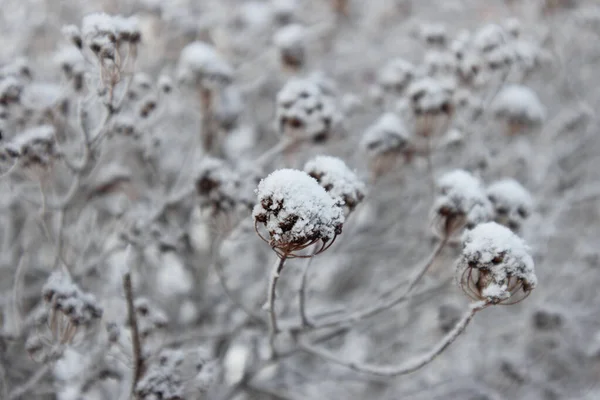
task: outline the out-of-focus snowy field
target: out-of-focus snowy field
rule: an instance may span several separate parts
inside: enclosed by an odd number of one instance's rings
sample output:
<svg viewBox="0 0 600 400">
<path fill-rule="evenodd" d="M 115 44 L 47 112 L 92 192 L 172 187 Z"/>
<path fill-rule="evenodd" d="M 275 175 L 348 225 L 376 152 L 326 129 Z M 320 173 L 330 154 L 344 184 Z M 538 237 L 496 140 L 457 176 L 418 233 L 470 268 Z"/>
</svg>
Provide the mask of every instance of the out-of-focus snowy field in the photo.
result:
<svg viewBox="0 0 600 400">
<path fill-rule="evenodd" d="M 600 398 L 600 143 L 597 111 L 600 105 L 600 5 L 596 0 L 86 0 L 0 0 L 0 400 L 201 399 L 590 400 Z"/>
</svg>

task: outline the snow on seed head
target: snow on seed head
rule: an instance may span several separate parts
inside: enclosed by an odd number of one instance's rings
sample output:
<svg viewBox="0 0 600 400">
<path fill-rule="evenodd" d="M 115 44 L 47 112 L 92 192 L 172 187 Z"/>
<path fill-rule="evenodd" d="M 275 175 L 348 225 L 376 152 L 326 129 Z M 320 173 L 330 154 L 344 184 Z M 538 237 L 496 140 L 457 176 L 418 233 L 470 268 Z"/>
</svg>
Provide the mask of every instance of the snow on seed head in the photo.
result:
<svg viewBox="0 0 600 400">
<path fill-rule="evenodd" d="M 179 350 L 166 349 L 161 351 L 156 360 L 149 365 L 148 370 L 136 385 L 135 390 L 136 397 L 146 400 L 154 399 L 173 400 L 179 400 L 184 398 L 184 391 L 185 387 L 183 378 L 180 369 L 184 356 L 183 352 Z"/>
<path fill-rule="evenodd" d="M 277 126 L 281 134 L 298 135 L 307 135 L 318 141 L 326 140 L 330 134 L 333 126 L 339 119 L 333 98 L 325 93 L 318 83 L 311 79 L 291 78 L 278 93 L 276 103 L 276 114 Z"/>
<path fill-rule="evenodd" d="M 260 182 L 256 192 L 258 201 L 253 211 L 255 226 L 264 225 L 269 234 L 269 242 L 273 249 L 280 255 L 298 255 L 293 253 L 320 241 L 322 246 L 320 251 L 324 251 L 342 231 L 344 219 L 341 199 L 333 199 L 315 179 L 302 171 L 290 169 L 281 169 L 272 173 Z"/>
<path fill-rule="evenodd" d="M 409 131 L 403 121 L 395 113 L 385 113 L 372 125 L 366 131 L 361 141 L 361 145 L 367 152 L 372 157 L 385 154 L 394 153 L 400 153 L 408 150 L 411 140 L 411 136 Z"/>
<path fill-rule="evenodd" d="M 232 211 L 236 205 L 240 183 L 239 182 L 239 177 L 227 163 L 221 159 L 210 157 L 204 157 L 197 167 L 196 180 L 196 191 L 200 198 L 201 205 L 210 209 L 215 213 Z"/>
<path fill-rule="evenodd" d="M 273 38 L 273 42 L 280 54 L 280 58 L 283 65 L 292 68 L 300 68 L 304 65 L 305 59 L 305 40 L 306 30 L 302 25 L 296 24 L 290 24 L 279 29 L 275 34 Z"/>
<path fill-rule="evenodd" d="M 472 42 L 475 49 L 482 53 L 487 53 L 505 44 L 508 40 L 507 34 L 502 27 L 496 24 L 489 24 L 480 28 L 473 36 Z"/>
<path fill-rule="evenodd" d="M 447 29 L 444 25 L 437 23 L 427 23 L 421 25 L 420 30 L 420 35 L 423 40 L 427 45 L 434 46 L 443 46 L 447 43 L 448 37 Z"/>
<path fill-rule="evenodd" d="M 386 91 L 397 93 L 402 93 L 409 84 L 415 75 L 415 66 L 402 58 L 394 58 L 383 65 L 383 67 L 378 71 L 377 78 L 377 82 Z"/>
<path fill-rule="evenodd" d="M 411 101 L 411 104 L 416 115 L 433 115 L 444 114 L 448 115 L 452 113 L 453 104 L 452 103 L 452 91 L 441 83 L 443 82 L 430 78 L 422 78 L 412 83 L 408 89 L 408 95 Z"/>
<path fill-rule="evenodd" d="M 480 223 L 488 221 L 493 218 L 493 212 L 491 204 L 486 196 L 484 187 L 481 181 L 469 173 L 463 170 L 454 170 L 441 176 L 437 183 L 438 194 L 434 202 L 432 209 L 432 220 L 434 233 L 441 237 L 450 237 L 463 229 L 463 227 L 471 228 Z"/>
<path fill-rule="evenodd" d="M 11 148 L 15 150 L 18 154 L 19 161 L 20 165 L 24 168 L 44 169 L 50 166 L 54 159 L 58 158 L 58 153 L 55 144 L 55 128 L 50 125 L 41 125 L 27 129 L 14 137 L 11 142 Z"/>
<path fill-rule="evenodd" d="M 505 87 L 498 93 L 491 106 L 493 112 L 497 118 L 503 119 L 512 124 L 517 124 L 527 126 L 536 126 L 540 124 L 544 121 L 546 115 L 546 111 L 535 92 L 526 86 L 513 84 Z"/>
<path fill-rule="evenodd" d="M 534 264 L 529 246 L 519 237 L 507 228 L 494 222 L 488 222 L 479 225 L 463 234 L 463 250 L 457 265 L 457 281 L 468 296 L 476 300 L 484 300 L 496 304 L 513 304 L 525 298 L 537 286 L 537 280 L 534 270 Z"/>
<path fill-rule="evenodd" d="M 181 52 L 178 67 L 178 75 L 180 80 L 185 81 L 189 80 L 210 89 L 221 86 L 225 86 L 233 80 L 233 69 L 222 57 L 212 45 L 197 41 L 187 45 Z"/>
<path fill-rule="evenodd" d="M 428 76 L 447 76 L 455 73 L 457 68 L 456 60 L 454 56 L 451 52 L 445 51 L 433 50 L 429 50 L 425 55 L 424 63 L 427 70 Z"/>
<path fill-rule="evenodd" d="M 340 198 L 344 201 L 345 206 L 351 211 L 362 201 L 365 195 L 365 185 L 352 170 L 350 170 L 343 160 L 336 157 L 328 156 L 317 156 L 306 163 L 304 167 L 304 171 L 317 180 L 322 187 L 335 199 Z"/>
<path fill-rule="evenodd" d="M 73 77 L 74 73 L 83 69 L 85 60 L 81 52 L 77 49 L 71 46 L 60 49 L 54 56 L 54 61 L 61 69 L 67 78 Z"/>
<path fill-rule="evenodd" d="M 24 89 L 24 84 L 17 77 L 11 76 L 4 77 L 0 77 L 0 105 L 8 105 L 14 103 L 18 103 L 20 100 L 20 96 Z"/>
<path fill-rule="evenodd" d="M 513 179 L 507 178 L 492 183 L 487 189 L 487 195 L 493 206 L 495 211 L 495 221 L 506 226 L 515 232 L 519 231 L 522 225 L 532 212 L 533 206 L 533 201 L 530 194 L 520 183 Z"/>
</svg>

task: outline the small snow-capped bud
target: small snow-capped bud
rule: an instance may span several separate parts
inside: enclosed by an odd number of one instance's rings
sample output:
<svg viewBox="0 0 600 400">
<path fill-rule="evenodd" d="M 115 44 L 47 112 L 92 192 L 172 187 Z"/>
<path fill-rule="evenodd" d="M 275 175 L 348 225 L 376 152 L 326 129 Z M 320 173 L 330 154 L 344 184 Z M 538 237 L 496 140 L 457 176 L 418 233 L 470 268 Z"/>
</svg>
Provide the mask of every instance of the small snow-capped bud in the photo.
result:
<svg viewBox="0 0 600 400">
<path fill-rule="evenodd" d="M 425 55 L 424 63 L 427 70 L 428 76 L 447 76 L 451 75 L 455 73 L 457 69 L 457 65 L 456 60 L 454 56 L 451 52 L 445 51 L 431 50 L 433 51 L 428 51 Z"/>
<path fill-rule="evenodd" d="M 142 118 L 147 118 L 156 110 L 157 106 L 157 99 L 152 95 L 150 95 L 141 101 L 139 109 L 139 116 Z"/>
<path fill-rule="evenodd" d="M 200 198 L 201 206 L 209 208 L 216 214 L 222 212 L 229 212 L 233 211 L 237 203 L 238 193 L 240 185 L 239 177 L 225 161 L 217 158 L 209 157 L 204 157 L 197 167 L 196 178 L 196 191 Z"/>
<path fill-rule="evenodd" d="M 304 42 L 305 36 L 305 29 L 302 25 L 296 24 L 290 24 L 278 30 L 273 37 L 273 41 L 280 53 L 280 58 L 283 65 L 293 69 L 301 68 L 305 62 L 305 46 Z"/>
<path fill-rule="evenodd" d="M 509 18 L 503 22 L 503 26 L 506 31 L 513 37 L 516 38 L 520 36 L 522 27 L 520 22 L 519 19 L 512 17 L 514 18 Z"/>
<path fill-rule="evenodd" d="M 141 336 L 145 338 L 149 337 L 161 330 L 165 329 L 168 325 L 169 320 L 167 315 L 155 304 L 148 299 L 144 298 L 139 298 L 134 300 L 134 306 L 138 319 L 138 328 Z"/>
<path fill-rule="evenodd" d="M 158 80 L 157 85 L 159 89 L 162 93 L 167 94 L 171 93 L 173 90 L 173 81 L 171 77 L 167 75 L 164 74 L 159 76 Z"/>
<path fill-rule="evenodd" d="M 193 42 L 185 47 L 181 52 L 178 67 L 178 72 L 179 80 L 184 82 L 189 80 L 208 89 L 213 89 L 230 84 L 233 80 L 233 69 L 222 57 L 213 46 L 207 44 L 202 42 Z"/>
<path fill-rule="evenodd" d="M 45 345 L 42 339 L 39 335 L 36 334 L 29 336 L 25 344 L 25 349 L 30 357 L 34 360 L 39 360 L 43 359 L 44 353 Z"/>
<path fill-rule="evenodd" d="M 427 23 L 420 26 L 420 35 L 424 42 L 428 45 L 441 47 L 446 45 L 448 38 L 447 30 L 445 26 L 441 24 L 435 23 Z"/>
<path fill-rule="evenodd" d="M 268 242 L 279 256 L 298 256 L 294 253 L 320 241 L 321 246 L 318 252 L 326 250 L 333 242 L 336 237 L 341 234 L 344 218 L 341 202 L 333 199 L 318 182 L 303 171 L 288 169 L 281 169 L 272 173 L 260 182 L 257 189 L 257 195 L 258 201 L 253 211 L 253 216 L 257 233 L 259 225 L 264 225 L 269 234 L 269 239 L 262 238 Z"/>
<path fill-rule="evenodd" d="M 185 384 L 180 367 L 184 358 L 184 353 L 180 350 L 165 349 L 161 351 L 156 360 L 150 363 L 146 372 L 139 381 L 135 388 L 135 396 L 142 400 L 152 400 L 156 399 L 169 400 L 180 400 L 184 398 Z"/>
<path fill-rule="evenodd" d="M 411 101 L 414 113 L 417 115 L 451 115 L 453 111 L 453 103 L 452 99 L 453 91 L 441 84 L 441 81 L 430 78 L 423 78 L 410 85 L 408 89 L 408 95 Z"/>
<path fill-rule="evenodd" d="M 12 76 L 7 76 L 0 79 L 0 104 L 5 106 L 11 104 L 18 103 L 20 100 L 20 96 L 24 89 L 23 83 L 19 81 L 16 77 Z"/>
<path fill-rule="evenodd" d="M 316 180 L 334 199 L 340 198 L 344 201 L 344 205 L 351 211 L 364 199 L 366 189 L 364 184 L 353 171 L 348 168 L 344 161 L 336 157 L 326 156 L 317 156 L 306 163 L 303 170 Z"/>
<path fill-rule="evenodd" d="M 82 29 L 81 29 L 84 40 L 88 41 L 94 38 L 99 38 L 101 37 L 114 44 L 117 39 L 116 24 L 113 16 L 101 12 L 85 15 L 82 21 Z"/>
<path fill-rule="evenodd" d="M 541 125 L 546 117 L 546 111 L 535 92 L 531 89 L 525 86 L 519 85 L 510 85 L 504 87 L 498 94 L 491 105 L 491 109 L 495 116 L 499 119 L 505 120 L 509 126 L 511 135 L 521 132 L 525 128 L 529 128 Z"/>
<path fill-rule="evenodd" d="M 503 28 L 495 24 L 489 24 L 482 27 L 474 34 L 472 42 L 475 49 L 482 53 L 488 53 L 507 43 L 508 39 L 507 35 Z"/>
<path fill-rule="evenodd" d="M 108 335 L 108 339 L 110 343 L 118 343 L 121 333 L 121 329 L 118 324 L 112 322 L 106 324 L 106 330 Z"/>
<path fill-rule="evenodd" d="M 401 58 L 394 58 L 386 63 L 379 71 L 377 75 L 377 82 L 386 91 L 400 94 L 406 89 L 415 75 L 415 69 L 414 65 Z"/>
<path fill-rule="evenodd" d="M 118 15 L 113 17 L 112 16 L 116 36 L 118 41 L 129 42 L 133 44 L 138 44 L 141 40 L 141 32 L 139 26 L 139 22 L 137 18 L 133 16 L 129 17 L 125 17 Z"/>
<path fill-rule="evenodd" d="M 129 136 L 136 136 L 137 134 L 136 126 L 136 122 L 134 118 L 126 114 L 122 114 L 115 117 L 112 123 L 111 128 L 111 132 L 112 132 L 118 135 Z"/>
<path fill-rule="evenodd" d="M 78 27 L 74 25 L 67 25 L 62 27 L 62 34 L 73 44 L 80 50 L 83 48 L 83 41 L 81 33 Z"/>
<path fill-rule="evenodd" d="M 82 69 L 85 61 L 82 53 L 78 50 L 72 47 L 65 47 L 57 52 L 54 57 L 55 62 L 61 69 L 67 78 L 72 78 L 75 72 Z"/>
<path fill-rule="evenodd" d="M 56 147 L 55 138 L 55 128 L 50 125 L 41 125 L 36 127 L 30 128 L 15 136 L 11 142 L 11 145 L 19 155 L 19 162 L 22 167 L 28 169 L 32 168 L 35 170 L 40 169 L 44 170 L 51 166 L 52 162 L 59 157 L 58 151 Z"/>
<path fill-rule="evenodd" d="M 492 219 L 493 215 L 492 206 L 486 196 L 484 187 L 480 180 L 464 170 L 454 170 L 441 176 L 437 183 L 438 194 L 432 207 L 431 216 L 434 233 L 441 238 L 448 238 L 461 231 L 464 227 L 472 228 L 478 224 Z"/>
<path fill-rule="evenodd" d="M 533 208 L 533 201 L 529 192 L 518 182 L 513 179 L 508 178 L 492 183 L 487 189 L 487 195 L 493 206 L 495 211 L 495 221 L 509 228 L 515 232 L 518 232 L 525 221 L 531 213 Z"/>
<path fill-rule="evenodd" d="M 468 296 L 475 300 L 482 300 L 494 304 L 513 304 L 522 300 L 537 286 L 537 280 L 534 270 L 534 264 L 531 254 L 531 250 L 522 239 L 507 228 L 494 222 L 488 222 L 477 225 L 473 230 L 468 230 L 462 235 L 463 247 L 460 259 L 457 264 L 457 271 L 456 278 L 459 285 Z"/>
</svg>

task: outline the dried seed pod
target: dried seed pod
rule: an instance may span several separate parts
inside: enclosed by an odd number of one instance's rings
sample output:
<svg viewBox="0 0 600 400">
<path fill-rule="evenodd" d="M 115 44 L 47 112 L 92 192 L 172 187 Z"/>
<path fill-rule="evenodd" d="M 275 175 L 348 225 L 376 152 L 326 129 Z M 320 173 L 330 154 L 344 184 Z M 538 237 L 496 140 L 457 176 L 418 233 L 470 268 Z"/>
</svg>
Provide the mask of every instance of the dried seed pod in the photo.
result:
<svg viewBox="0 0 600 400">
<path fill-rule="evenodd" d="M 533 208 L 533 200 L 529 192 L 518 182 L 512 179 L 508 178 L 492 183 L 487 189 L 487 195 L 495 210 L 495 221 L 509 228 L 516 233 L 518 233 L 525 220 L 529 217 Z"/>
<path fill-rule="evenodd" d="M 510 305 L 520 301 L 530 294 L 537 284 L 537 280 L 534 270 L 534 263 L 530 253 L 531 251 L 524 241 L 507 228 L 494 222 L 486 222 L 478 225 L 471 230 L 467 230 L 463 236 L 463 247 L 460 259 L 457 264 L 457 271 L 456 278 L 459 285 L 468 296 L 475 300 L 482 300 L 494 304 Z"/>
<path fill-rule="evenodd" d="M 341 234 L 344 218 L 341 199 L 335 200 L 322 188 L 316 180 L 304 172 L 290 169 L 282 169 L 274 172 L 260 182 L 257 189 L 258 202 L 253 211 L 253 216 L 257 232 L 274 250 L 280 257 L 297 257 L 299 251 L 316 243 L 320 243 L 319 253 L 329 248 L 337 236 Z M 269 239 L 264 238 L 259 231 L 259 225 L 263 225 L 269 233 Z"/>
<path fill-rule="evenodd" d="M 341 198 L 350 213 L 364 198 L 366 189 L 364 184 L 353 171 L 348 168 L 344 161 L 336 157 L 326 156 L 317 156 L 306 163 L 303 170 L 316 180 L 333 198 Z"/>
<path fill-rule="evenodd" d="M 455 170 L 441 176 L 437 183 L 438 194 L 434 202 L 431 213 L 433 231 L 439 238 L 448 238 L 458 233 L 465 227 L 469 229 L 480 223 L 490 221 L 493 217 L 493 211 L 492 206 L 486 196 L 483 184 L 476 178 L 464 170 Z"/>
</svg>

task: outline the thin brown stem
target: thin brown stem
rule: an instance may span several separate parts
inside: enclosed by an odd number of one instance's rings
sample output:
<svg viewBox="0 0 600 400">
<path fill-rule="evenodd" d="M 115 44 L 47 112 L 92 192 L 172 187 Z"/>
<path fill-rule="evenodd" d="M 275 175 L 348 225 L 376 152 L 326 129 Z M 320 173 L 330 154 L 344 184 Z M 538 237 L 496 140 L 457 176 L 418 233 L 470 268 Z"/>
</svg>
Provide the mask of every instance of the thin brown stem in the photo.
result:
<svg viewBox="0 0 600 400">
<path fill-rule="evenodd" d="M 345 360 L 340 358 L 332 352 L 317 347 L 304 341 L 300 345 L 306 352 L 310 353 L 330 362 L 346 367 L 358 372 L 381 376 L 392 377 L 408 374 L 417 371 L 430 363 L 445 350 L 463 333 L 475 314 L 489 305 L 487 302 L 478 302 L 470 305 L 468 310 L 461 319 L 450 332 L 429 351 L 408 361 L 403 364 L 397 365 L 387 365 L 381 366 Z"/>
<path fill-rule="evenodd" d="M 131 395 L 134 396 L 136 386 L 143 373 L 143 361 L 141 345 L 136 313 L 135 313 L 133 292 L 131 274 L 130 273 L 126 273 L 123 278 L 123 284 L 127 306 L 128 318 L 131 329 L 133 356 L 133 376 L 131 388 Z"/>
</svg>

